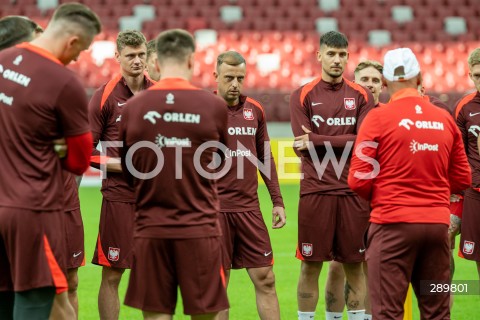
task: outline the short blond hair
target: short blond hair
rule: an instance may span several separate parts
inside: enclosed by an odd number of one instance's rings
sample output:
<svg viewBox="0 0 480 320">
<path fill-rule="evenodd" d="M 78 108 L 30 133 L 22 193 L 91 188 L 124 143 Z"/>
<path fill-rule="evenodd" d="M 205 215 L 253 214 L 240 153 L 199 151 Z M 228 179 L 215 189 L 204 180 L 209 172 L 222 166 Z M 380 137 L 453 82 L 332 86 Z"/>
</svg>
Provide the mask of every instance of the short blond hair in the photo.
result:
<svg viewBox="0 0 480 320">
<path fill-rule="evenodd" d="M 118 33 L 116 41 L 117 49 L 118 52 L 121 52 L 126 46 L 136 48 L 142 45 L 143 44 L 147 45 L 147 42 L 145 36 L 140 31 L 134 30 L 126 30 Z"/>
<path fill-rule="evenodd" d="M 470 68 L 478 64 L 480 64 L 480 48 L 475 48 L 470 54 L 468 58 L 468 63 Z"/>
<path fill-rule="evenodd" d="M 382 73 L 383 75 L 383 68 L 382 64 L 374 60 L 367 60 L 360 62 L 355 69 L 354 72 L 355 75 L 362 70 L 368 68 L 368 67 L 372 67 L 379 71 L 381 75 Z"/>
</svg>

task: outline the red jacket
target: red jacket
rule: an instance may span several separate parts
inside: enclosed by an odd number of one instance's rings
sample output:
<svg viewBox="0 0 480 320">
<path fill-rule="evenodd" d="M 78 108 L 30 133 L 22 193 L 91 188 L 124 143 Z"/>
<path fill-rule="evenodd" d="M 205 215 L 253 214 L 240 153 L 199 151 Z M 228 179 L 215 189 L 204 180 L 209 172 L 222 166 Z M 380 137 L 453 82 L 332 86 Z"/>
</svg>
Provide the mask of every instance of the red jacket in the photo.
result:
<svg viewBox="0 0 480 320">
<path fill-rule="evenodd" d="M 367 115 L 360 129 L 351 163 L 348 181 L 350 188 L 371 202 L 372 211 L 370 221 L 379 224 L 406 222 L 407 223 L 440 223 L 449 224 L 449 198 L 451 193 L 456 193 L 468 188 L 471 182 L 471 175 L 464 149 L 461 135 L 452 118 L 446 111 L 440 109 L 421 97 L 415 89 L 405 89 L 396 93 L 388 104 L 381 108 L 376 108 Z M 364 147 L 366 142 L 373 142 L 373 146 Z M 366 172 L 371 174 L 362 177 Z"/>
</svg>

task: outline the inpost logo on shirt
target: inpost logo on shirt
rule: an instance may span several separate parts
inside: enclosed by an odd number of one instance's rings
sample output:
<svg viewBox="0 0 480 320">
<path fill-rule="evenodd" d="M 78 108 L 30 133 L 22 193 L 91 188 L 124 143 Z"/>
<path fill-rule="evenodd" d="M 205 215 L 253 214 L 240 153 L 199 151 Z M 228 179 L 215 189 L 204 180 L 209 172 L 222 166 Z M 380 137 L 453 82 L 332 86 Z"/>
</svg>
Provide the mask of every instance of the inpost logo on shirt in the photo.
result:
<svg viewBox="0 0 480 320">
<path fill-rule="evenodd" d="M 438 152 L 439 147 L 438 144 L 435 144 L 421 143 L 414 140 L 412 140 L 410 144 L 410 151 L 414 154 L 421 151 L 427 151 Z"/>
<path fill-rule="evenodd" d="M 157 146 L 161 148 L 166 147 L 191 147 L 191 142 L 189 138 L 188 138 L 166 137 L 160 134 L 158 134 L 155 139 L 155 142 Z"/>
</svg>

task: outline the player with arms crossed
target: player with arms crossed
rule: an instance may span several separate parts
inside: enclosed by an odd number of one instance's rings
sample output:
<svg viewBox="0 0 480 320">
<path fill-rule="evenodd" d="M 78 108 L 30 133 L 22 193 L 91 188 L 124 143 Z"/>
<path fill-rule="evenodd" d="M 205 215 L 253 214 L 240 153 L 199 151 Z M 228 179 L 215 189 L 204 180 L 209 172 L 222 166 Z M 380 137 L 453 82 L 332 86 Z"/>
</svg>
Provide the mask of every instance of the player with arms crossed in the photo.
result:
<svg viewBox="0 0 480 320">
<path fill-rule="evenodd" d="M 125 269 L 131 268 L 133 240 L 133 229 L 135 210 L 135 199 L 133 189 L 128 186 L 121 172 L 118 145 L 109 145 L 109 143 L 118 141 L 118 128 L 122 118 L 122 111 L 128 99 L 154 84 L 145 76 L 146 54 L 146 40 L 143 34 L 138 31 L 127 30 L 119 33 L 117 39 L 116 58 L 120 65 L 120 74 L 99 88 L 94 94 L 89 105 L 89 118 L 93 136 L 92 166 L 98 167 L 106 166 L 107 176 L 102 182 L 102 190 L 103 199 L 101 211 L 98 239 L 92 263 L 103 266 L 101 282 L 98 299 L 99 314 L 101 319 L 118 319 L 120 307 L 118 292 L 118 287 Z M 101 156 L 96 147 L 100 143 L 107 157 Z"/>
<path fill-rule="evenodd" d="M 64 236 L 64 198 L 62 168 L 80 176 L 88 167 L 91 139 L 88 121 L 87 106 L 88 102 L 84 89 L 75 75 L 64 67 L 90 46 L 94 36 L 101 31 L 99 18 L 89 8 L 77 3 L 68 3 L 60 6 L 55 12 L 44 33 L 30 43 L 23 43 L 0 53 L 0 63 L 3 76 L 0 80 L 3 98 L 0 102 L 0 158 L 3 168 L 0 172 L 0 276 L 0 319 L 48 319 L 55 296 L 58 293 L 59 312 L 67 319 L 75 318 L 74 312 L 67 299 Z M 68 151 L 61 161 L 54 150 L 55 139 L 64 138 Z"/>
<path fill-rule="evenodd" d="M 185 313 L 191 315 L 193 319 L 218 319 L 218 311 L 228 308 L 228 304 L 221 260 L 219 213 L 219 202 L 214 179 L 215 173 L 209 166 L 214 159 L 214 150 L 220 143 L 225 144 L 227 136 L 227 111 L 223 100 L 208 92 L 195 87 L 189 81 L 193 75 L 195 43 L 192 35 L 183 30 L 176 29 L 161 32 L 157 39 L 157 55 L 162 77 L 158 83 L 129 101 L 123 115 L 120 134 L 125 147 L 122 151 L 122 167 L 128 181 L 134 187 L 137 207 L 135 226 L 135 252 L 125 304 L 143 310 L 144 319 L 172 319 L 175 312 L 178 286 L 182 295 Z"/>
<path fill-rule="evenodd" d="M 273 228 L 282 228 L 286 223 L 284 205 L 279 186 L 275 163 L 270 148 L 264 109 L 258 101 L 242 95 L 242 88 L 246 73 L 246 61 L 238 52 L 228 51 L 218 55 L 216 70 L 214 74 L 218 88 L 217 94 L 225 100 L 228 113 L 228 131 L 229 135 L 227 155 L 232 161 L 232 165 L 226 175 L 219 179 L 218 188 L 221 210 L 220 219 L 222 230 L 223 265 L 225 269 L 226 281 L 228 286 L 230 274 L 230 269 L 246 268 L 255 288 L 257 307 L 261 319 L 280 319 L 278 300 L 275 288 L 275 277 L 273 271 L 273 255 L 269 235 L 259 205 L 257 190 L 258 186 L 257 163 L 264 164 L 267 172 L 259 171 L 269 191 L 273 203 L 272 220 Z M 228 310 L 221 314 L 220 319 L 228 319 Z"/>
<path fill-rule="evenodd" d="M 364 258 L 363 234 L 367 227 L 369 215 L 369 207 L 367 202 L 357 196 L 347 185 L 350 151 L 361 123 L 367 112 L 374 107 L 373 97 L 370 91 L 341 77 L 348 59 L 348 39 L 341 33 L 331 30 L 320 37 L 320 50 L 316 53 L 322 65 L 322 73 L 320 77 L 294 91 L 290 101 L 291 123 L 295 139 L 295 150 L 301 158 L 303 178 L 300 187 L 297 256 L 301 261 L 301 271 L 297 289 L 298 311 L 299 319 L 313 319 L 319 295 L 318 280 L 323 262 L 335 260 L 342 263 L 349 286 L 345 295 L 346 299 L 349 319 L 364 319 L 365 280 L 362 270 Z M 334 319 L 335 315 L 327 311 L 327 319 Z M 340 162 L 340 169 L 331 162 Z"/>
</svg>

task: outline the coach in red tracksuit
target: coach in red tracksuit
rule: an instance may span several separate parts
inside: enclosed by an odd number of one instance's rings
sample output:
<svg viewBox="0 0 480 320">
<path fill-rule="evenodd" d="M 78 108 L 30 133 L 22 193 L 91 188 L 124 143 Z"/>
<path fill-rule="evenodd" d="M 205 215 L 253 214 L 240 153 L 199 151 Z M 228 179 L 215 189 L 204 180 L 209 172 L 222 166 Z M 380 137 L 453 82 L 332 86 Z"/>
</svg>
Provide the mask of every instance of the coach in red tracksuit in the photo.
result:
<svg viewBox="0 0 480 320">
<path fill-rule="evenodd" d="M 416 88 L 422 81 L 418 60 L 409 48 L 402 48 L 388 51 L 384 59 L 384 80 L 392 100 L 384 107 L 372 110 L 365 119 L 359 132 L 349 174 L 349 186 L 362 197 L 370 201 L 372 209 L 367 243 L 368 285 L 371 296 L 373 318 L 377 320 L 386 319 L 403 319 L 403 307 L 410 281 L 417 296 L 422 319 L 450 319 L 449 293 L 433 294 L 429 291 L 432 284 L 450 283 L 448 227 L 450 221 L 449 200 L 450 194 L 459 192 L 470 185 L 471 178 L 461 136 L 451 116 L 445 111 L 438 108 L 420 96 Z"/>
</svg>

